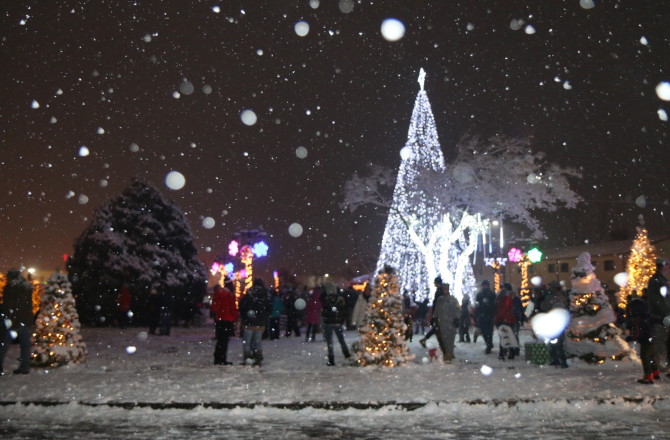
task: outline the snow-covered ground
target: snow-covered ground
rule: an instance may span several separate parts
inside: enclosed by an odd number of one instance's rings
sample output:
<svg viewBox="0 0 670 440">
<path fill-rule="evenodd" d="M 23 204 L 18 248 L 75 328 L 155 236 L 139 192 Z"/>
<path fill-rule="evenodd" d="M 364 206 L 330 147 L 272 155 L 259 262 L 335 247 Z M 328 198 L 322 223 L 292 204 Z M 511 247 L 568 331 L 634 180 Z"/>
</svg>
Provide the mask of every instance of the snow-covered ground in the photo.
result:
<svg viewBox="0 0 670 440">
<path fill-rule="evenodd" d="M 233 339 L 228 353 L 233 366 L 213 366 L 213 326 L 192 329 L 175 328 L 170 337 L 148 336 L 144 329 L 93 328 L 81 330 L 89 351 L 86 363 L 51 370 L 35 369 L 28 375 L 11 375 L 19 349 L 13 345 L 5 362 L 6 375 L 0 378 L 0 434 L 5 438 L 62 438 L 96 432 L 96 438 L 195 438 L 253 438 L 262 437 L 299 438 L 337 438 L 351 435 L 360 438 L 523 438 L 527 437 L 556 438 L 670 438 L 670 377 L 653 385 L 640 385 L 635 380 L 641 376 L 641 366 L 635 361 L 609 362 L 599 366 L 572 361 L 567 369 L 532 365 L 523 360 L 499 361 L 496 352 L 486 356 L 482 339 L 476 344 L 456 344 L 456 363 L 422 362 L 428 353 L 415 340 L 409 345 L 416 356 L 415 363 L 394 369 L 345 366 L 340 351 L 336 351 L 336 367 L 325 366 L 326 347 L 319 334 L 316 342 L 305 343 L 303 336 L 264 342 L 265 361 L 262 368 L 241 365 L 241 340 Z M 346 332 L 349 345 L 358 338 L 357 332 Z M 529 330 L 522 330 L 522 343 L 531 339 Z M 482 366 L 492 367 L 492 374 L 484 375 Z"/>
</svg>

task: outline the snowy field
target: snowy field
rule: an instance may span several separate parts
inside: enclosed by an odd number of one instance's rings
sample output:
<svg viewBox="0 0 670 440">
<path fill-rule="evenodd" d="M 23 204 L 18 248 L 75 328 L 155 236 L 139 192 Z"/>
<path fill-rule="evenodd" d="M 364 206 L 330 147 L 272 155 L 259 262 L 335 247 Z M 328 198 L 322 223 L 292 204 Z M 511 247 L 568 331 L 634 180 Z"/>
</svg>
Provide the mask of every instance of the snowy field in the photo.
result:
<svg viewBox="0 0 670 440">
<path fill-rule="evenodd" d="M 28 375 L 11 375 L 19 348 L 13 345 L 4 366 L 8 374 L 0 378 L 0 435 L 4 438 L 33 438 L 56 439 L 78 436 L 101 438 L 231 438 L 415 438 L 619 438 L 670 439 L 670 378 L 647 387 L 636 383 L 642 368 L 634 361 L 612 362 L 596 366 L 574 361 L 567 370 L 529 364 L 523 360 L 499 361 L 496 352 L 485 356 L 483 342 L 456 345 L 457 362 L 450 365 L 434 362 L 422 363 L 428 352 L 415 341 L 409 345 L 416 356 L 415 363 L 396 369 L 362 368 L 343 365 L 342 352 L 336 351 L 336 367 L 325 366 L 326 347 L 319 334 L 316 342 L 305 343 L 303 337 L 283 338 L 277 341 L 264 341 L 265 362 L 261 369 L 241 365 L 241 340 L 232 339 L 229 356 L 236 366 L 213 366 L 213 326 L 191 329 L 176 328 L 170 337 L 145 336 L 144 329 L 82 329 L 89 352 L 86 363 L 52 370 L 35 369 Z M 349 345 L 357 339 L 357 332 L 346 332 Z M 522 330 L 522 341 L 531 339 L 528 330 Z M 493 369 L 489 376 L 482 373 L 483 365 Z"/>
</svg>

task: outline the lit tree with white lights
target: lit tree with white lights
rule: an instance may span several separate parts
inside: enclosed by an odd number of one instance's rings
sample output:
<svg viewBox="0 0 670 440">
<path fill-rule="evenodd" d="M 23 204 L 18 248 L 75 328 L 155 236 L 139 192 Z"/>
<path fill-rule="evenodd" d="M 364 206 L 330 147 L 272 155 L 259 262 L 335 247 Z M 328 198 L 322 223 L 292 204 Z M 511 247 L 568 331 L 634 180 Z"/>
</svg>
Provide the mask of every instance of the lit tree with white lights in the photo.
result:
<svg viewBox="0 0 670 440">
<path fill-rule="evenodd" d="M 553 211 L 563 206 L 573 209 L 581 199 L 569 186 L 568 177 L 580 177 L 577 171 L 546 163 L 541 152 L 532 152 L 529 140 L 497 136 L 487 140 L 476 137 L 466 138 L 456 145 L 457 155 L 453 163 L 446 166 L 440 148 L 432 112 L 420 75 L 420 82 L 422 86 L 417 97 L 410 125 L 407 144 L 401 151 L 401 162 L 392 199 L 386 197 L 385 189 L 393 183 L 393 173 L 385 168 L 372 165 L 370 176 L 362 177 L 356 174 L 345 184 L 343 206 L 354 210 L 363 205 L 371 204 L 388 208 L 389 212 L 377 269 L 386 262 L 398 268 L 401 290 L 416 288 L 419 299 L 432 292 L 430 286 L 435 276 L 439 274 L 445 283 L 451 284 L 452 294 L 459 300 L 466 294 L 473 294 L 471 258 L 477 248 L 478 238 L 487 231 L 490 218 L 503 219 L 524 225 L 530 229 L 534 238 L 541 238 L 543 233 L 538 221 L 532 214 L 533 210 Z"/>
<path fill-rule="evenodd" d="M 406 327 L 403 314 L 403 300 L 400 294 L 398 278 L 391 267 L 385 266 L 376 276 L 363 323 L 359 331 L 360 335 L 360 344 L 356 353 L 358 365 L 364 366 L 369 365 L 378 365 L 394 367 L 412 360 L 414 356 L 410 352 L 406 344 Z"/>
<path fill-rule="evenodd" d="M 66 275 L 62 273 L 54 273 L 50 277 L 44 290 L 39 313 L 36 320 L 33 342 L 32 365 L 43 367 L 56 367 L 71 363 L 80 363 L 85 361 L 86 352 L 86 346 L 81 337 L 79 317 L 75 305 L 75 300 L 72 294 L 71 285 Z"/>
<path fill-rule="evenodd" d="M 443 172 L 445 168 L 444 158 L 439 143 L 435 122 L 427 95 L 423 87 L 425 74 L 422 68 L 419 78 L 420 90 L 416 98 L 409 129 L 407 143 L 401 151 L 401 162 L 393 194 L 393 199 L 382 241 L 376 272 L 381 271 L 385 264 L 397 268 L 401 291 L 416 289 L 421 295 L 429 289 L 429 281 L 434 279 L 438 274 L 436 261 L 439 256 L 438 250 L 440 235 L 434 232 L 434 225 L 438 223 L 441 216 L 441 209 L 421 191 L 417 192 L 417 182 L 421 173 L 428 171 Z"/>
</svg>

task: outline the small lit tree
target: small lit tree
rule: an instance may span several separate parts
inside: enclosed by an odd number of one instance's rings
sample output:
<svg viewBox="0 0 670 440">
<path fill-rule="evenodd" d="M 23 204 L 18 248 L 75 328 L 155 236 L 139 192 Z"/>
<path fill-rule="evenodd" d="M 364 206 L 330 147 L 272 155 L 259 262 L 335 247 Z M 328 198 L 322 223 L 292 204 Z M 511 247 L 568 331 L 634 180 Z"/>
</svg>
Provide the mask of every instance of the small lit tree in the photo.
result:
<svg viewBox="0 0 670 440">
<path fill-rule="evenodd" d="M 608 359 L 637 358 L 635 353 L 621 336 L 621 332 L 614 324 L 616 317 L 608 298 L 594 272 L 594 267 L 591 262 L 591 255 L 587 252 L 583 252 L 579 257 L 573 271 L 571 280 L 572 288 L 569 294 L 570 300 L 571 319 L 566 331 L 565 352 L 568 357 L 576 357 L 590 363 L 602 363 Z"/>
<path fill-rule="evenodd" d="M 32 364 L 41 367 L 56 367 L 71 363 L 80 363 L 85 361 L 86 351 L 86 346 L 81 337 L 79 319 L 71 289 L 71 285 L 64 273 L 54 273 L 49 279 L 45 288 L 39 313 L 36 321 L 33 342 Z"/>
<path fill-rule="evenodd" d="M 625 310 L 631 296 L 634 292 L 639 296 L 643 289 L 647 287 L 648 282 L 655 272 L 656 268 L 656 259 L 655 248 L 648 237 L 647 229 L 638 227 L 636 237 L 632 245 L 630 255 L 627 262 L 627 284 L 621 287 L 617 295 L 618 305 L 621 309 Z"/>
<path fill-rule="evenodd" d="M 391 267 L 386 266 L 376 277 L 363 324 L 359 331 L 360 335 L 360 343 L 357 353 L 357 363 L 362 366 L 377 365 L 395 367 L 413 359 L 414 356 L 410 353 L 406 343 L 405 335 L 407 327 L 403 318 L 403 301 L 400 294 L 398 278 Z"/>
</svg>

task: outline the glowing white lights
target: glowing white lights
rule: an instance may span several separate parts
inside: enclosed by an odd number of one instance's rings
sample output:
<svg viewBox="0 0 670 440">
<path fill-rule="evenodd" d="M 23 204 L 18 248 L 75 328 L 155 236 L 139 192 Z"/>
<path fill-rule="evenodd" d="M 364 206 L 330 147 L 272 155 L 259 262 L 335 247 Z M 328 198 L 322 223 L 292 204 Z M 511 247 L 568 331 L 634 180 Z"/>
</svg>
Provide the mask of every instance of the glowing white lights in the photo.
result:
<svg viewBox="0 0 670 440">
<path fill-rule="evenodd" d="M 172 190 L 177 190 L 182 189 L 185 185 L 185 176 L 181 173 L 177 171 L 170 171 L 166 176 L 165 183 L 168 188 Z"/>
<path fill-rule="evenodd" d="M 245 109 L 247 110 L 242 111 L 240 117 L 241 121 L 246 125 L 251 126 L 257 123 L 257 117 L 255 112 L 249 109 Z"/>
<path fill-rule="evenodd" d="M 208 229 L 212 229 L 215 225 L 215 220 L 211 217 L 204 217 L 202 221 L 202 224 L 203 228 Z"/>
<path fill-rule="evenodd" d="M 303 232 L 303 227 L 298 223 L 293 223 L 289 226 L 288 231 L 289 235 L 296 238 L 301 236 Z"/>
<path fill-rule="evenodd" d="M 655 91 L 656 90 L 657 97 L 665 101 L 670 101 L 670 82 L 666 81 L 661 82 L 657 84 Z"/>
<path fill-rule="evenodd" d="M 537 313 L 531 320 L 531 326 L 536 335 L 541 338 L 550 340 L 556 338 L 561 335 L 567 326 L 570 320 L 570 315 L 567 310 L 560 308 L 556 308 L 547 313 Z"/>
<path fill-rule="evenodd" d="M 309 24 L 307 22 L 303 21 L 297 21 L 294 26 L 294 30 L 297 35 L 301 37 L 304 37 L 308 35 L 310 28 Z"/>
<path fill-rule="evenodd" d="M 306 308 L 306 303 L 304 299 L 300 298 L 295 301 L 294 306 L 296 310 L 300 311 Z"/>
<path fill-rule="evenodd" d="M 618 286 L 623 287 L 627 286 L 628 282 L 628 274 L 625 272 L 619 272 L 621 273 L 617 273 L 614 277 L 614 281 Z"/>
<path fill-rule="evenodd" d="M 480 369 L 481 374 L 485 376 L 489 376 L 493 374 L 493 369 L 490 367 L 486 365 L 482 365 L 482 366 Z"/>
<path fill-rule="evenodd" d="M 301 159 L 305 159 L 307 157 L 308 153 L 307 149 L 304 146 L 300 146 L 296 148 L 295 153 L 297 157 Z"/>
<path fill-rule="evenodd" d="M 86 146 L 82 146 L 79 148 L 78 155 L 81 157 L 85 157 L 89 156 L 90 152 L 88 148 Z"/>
<path fill-rule="evenodd" d="M 381 33 L 384 39 L 391 41 L 398 41 L 404 36 L 405 32 L 405 27 L 403 23 L 399 20 L 394 18 L 388 18 L 383 21 L 381 27 Z"/>
</svg>

